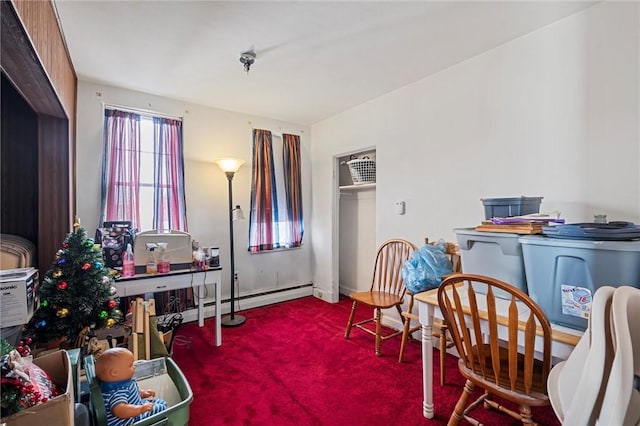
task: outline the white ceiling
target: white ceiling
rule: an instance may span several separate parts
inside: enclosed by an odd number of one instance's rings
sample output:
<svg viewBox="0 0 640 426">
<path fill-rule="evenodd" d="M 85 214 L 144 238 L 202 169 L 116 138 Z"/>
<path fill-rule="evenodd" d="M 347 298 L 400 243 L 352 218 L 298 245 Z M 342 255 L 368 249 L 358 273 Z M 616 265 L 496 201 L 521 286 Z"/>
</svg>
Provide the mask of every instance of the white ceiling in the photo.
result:
<svg viewBox="0 0 640 426">
<path fill-rule="evenodd" d="M 102 1 L 54 0 L 73 64 L 79 79 L 116 86 L 212 107 L 309 125 L 430 75 L 588 7 L 594 2 L 570 1 L 387 1 L 290 2 L 286 1 Z M 257 58 L 247 75 L 239 61 L 240 53 L 252 47 L 256 50 Z"/>
</svg>

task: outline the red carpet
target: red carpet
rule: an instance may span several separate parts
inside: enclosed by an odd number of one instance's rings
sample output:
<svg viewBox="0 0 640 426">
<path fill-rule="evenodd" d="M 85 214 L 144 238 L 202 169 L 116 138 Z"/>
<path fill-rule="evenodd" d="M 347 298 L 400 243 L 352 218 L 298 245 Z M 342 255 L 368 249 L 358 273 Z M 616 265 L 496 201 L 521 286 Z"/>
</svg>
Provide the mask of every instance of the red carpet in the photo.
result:
<svg viewBox="0 0 640 426">
<path fill-rule="evenodd" d="M 351 305 L 347 298 L 336 305 L 310 297 L 242 312 L 247 319 L 245 324 L 236 328 L 223 328 L 223 346 L 213 346 L 213 319 L 208 319 L 202 329 L 195 323 L 188 323 L 178 331 L 173 356 L 187 378 L 194 392 L 194 399 L 190 406 L 190 425 L 387 425 L 397 422 L 413 425 L 438 425 L 445 424 L 462 390 L 463 381 L 457 370 L 457 357 L 447 356 L 447 385 L 439 386 L 438 353 L 434 353 L 434 398 L 436 402 L 436 417 L 430 421 L 422 417 L 421 351 L 417 342 L 407 345 L 404 364 L 397 363 L 400 338 L 383 342 L 381 357 L 374 356 L 374 337 L 354 328 L 348 341 L 343 336 Z M 481 407 L 474 411 L 474 416 L 489 425 L 521 425 L 505 414 L 487 410 Z M 550 408 L 534 409 L 534 420 L 547 425 L 560 425 Z"/>
</svg>

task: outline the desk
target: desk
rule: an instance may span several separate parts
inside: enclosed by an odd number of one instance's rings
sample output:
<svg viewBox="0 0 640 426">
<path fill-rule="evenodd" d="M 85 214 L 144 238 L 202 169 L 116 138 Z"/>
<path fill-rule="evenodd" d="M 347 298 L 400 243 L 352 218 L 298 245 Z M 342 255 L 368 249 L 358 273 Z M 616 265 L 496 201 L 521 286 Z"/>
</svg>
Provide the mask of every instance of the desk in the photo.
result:
<svg viewBox="0 0 640 426">
<path fill-rule="evenodd" d="M 434 417 L 433 384 L 433 320 L 435 315 L 442 318 L 438 303 L 437 296 L 438 289 L 434 289 L 423 293 L 416 294 L 414 298 L 418 303 L 419 317 L 419 321 L 422 327 L 422 358 L 423 380 L 423 416 L 430 419 Z M 584 332 L 552 324 L 552 340 L 551 351 L 552 359 L 558 360 L 567 358 L 581 337 Z M 498 304 L 497 308 L 499 312 L 506 312 L 506 308 L 509 301 L 500 299 L 497 299 Z M 479 306 L 483 306 L 480 300 L 478 300 Z M 536 340 L 536 346 L 540 343 Z"/>
<path fill-rule="evenodd" d="M 189 269 L 173 271 L 165 274 L 157 274 L 153 275 L 141 274 L 126 278 L 122 277 L 115 281 L 115 286 L 118 291 L 118 296 L 122 297 L 138 295 L 146 293 L 153 293 L 195 287 L 197 288 L 198 304 L 197 308 L 198 312 L 198 323 L 201 328 L 204 324 L 204 302 L 205 284 L 213 284 L 215 287 L 215 346 L 222 346 L 221 327 L 221 267 L 207 269 L 203 271 L 198 271 L 194 269 Z"/>
</svg>

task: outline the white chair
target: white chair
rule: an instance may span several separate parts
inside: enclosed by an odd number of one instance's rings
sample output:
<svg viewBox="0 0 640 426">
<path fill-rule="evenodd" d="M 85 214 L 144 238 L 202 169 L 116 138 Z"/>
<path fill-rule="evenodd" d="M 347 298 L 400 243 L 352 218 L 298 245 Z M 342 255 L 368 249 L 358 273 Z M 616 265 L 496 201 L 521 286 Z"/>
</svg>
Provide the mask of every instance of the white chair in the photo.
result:
<svg viewBox="0 0 640 426">
<path fill-rule="evenodd" d="M 583 425 L 594 424 L 600 409 L 614 354 L 611 326 L 611 308 L 615 287 L 605 286 L 599 288 L 593 296 L 589 326 L 567 360 L 559 363 L 552 368 L 548 378 L 548 391 L 551 404 L 558 419 L 567 425 Z"/>
<path fill-rule="evenodd" d="M 637 425 L 640 421 L 640 393 L 634 382 L 635 377 L 640 376 L 640 324 L 637 319 L 640 308 L 640 289 L 627 286 L 622 286 L 615 291 L 612 306 L 615 354 L 604 396 L 601 410 L 596 422 L 597 425 Z"/>
</svg>

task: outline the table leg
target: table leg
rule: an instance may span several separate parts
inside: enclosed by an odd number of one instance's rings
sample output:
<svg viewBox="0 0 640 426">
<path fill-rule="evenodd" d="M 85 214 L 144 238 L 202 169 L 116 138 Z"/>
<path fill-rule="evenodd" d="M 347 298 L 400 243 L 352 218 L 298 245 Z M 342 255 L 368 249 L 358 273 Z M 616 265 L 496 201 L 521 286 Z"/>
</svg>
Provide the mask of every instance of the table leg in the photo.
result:
<svg viewBox="0 0 640 426">
<path fill-rule="evenodd" d="M 197 309 L 198 313 L 198 323 L 199 327 L 203 327 L 204 325 L 204 295 L 205 283 L 203 282 L 202 284 L 197 286 L 198 301 L 198 305 Z"/>
<path fill-rule="evenodd" d="M 425 307 L 427 311 L 426 321 L 422 326 L 422 351 L 423 385 L 423 416 L 431 420 L 434 416 L 433 385 L 433 325 L 434 307 L 431 305 L 426 305 Z"/>
<path fill-rule="evenodd" d="M 220 280 L 216 280 L 215 284 L 215 332 L 216 346 L 222 346 L 221 321 L 221 285 Z"/>
</svg>

